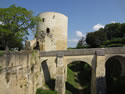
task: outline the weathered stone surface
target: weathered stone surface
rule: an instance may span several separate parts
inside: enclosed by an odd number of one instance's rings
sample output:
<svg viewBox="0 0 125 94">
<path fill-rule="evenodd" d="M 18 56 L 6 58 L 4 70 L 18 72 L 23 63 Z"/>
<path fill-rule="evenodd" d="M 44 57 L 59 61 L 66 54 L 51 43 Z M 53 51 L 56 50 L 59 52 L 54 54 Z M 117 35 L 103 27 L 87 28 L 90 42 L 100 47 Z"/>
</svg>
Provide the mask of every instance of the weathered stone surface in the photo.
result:
<svg viewBox="0 0 125 94">
<path fill-rule="evenodd" d="M 38 27 L 37 29 L 38 33 L 43 32 L 45 32 L 47 36 L 45 36 L 45 38 L 49 35 L 51 35 L 50 39 L 45 39 L 45 45 L 43 45 L 45 49 L 42 49 L 40 50 L 49 51 L 49 49 L 52 50 L 66 50 L 67 48 L 67 29 L 68 17 L 67 17 L 64 15 L 59 13 L 53 12 L 46 12 L 44 13 L 40 13 L 38 16 L 42 19 L 40 20 L 43 20 L 38 23 Z M 51 40 L 48 44 L 47 40 Z M 55 47 L 54 48 L 54 49 L 51 48 Z M 39 33 L 38 35 L 40 35 Z M 49 45 L 50 44 L 52 45 Z"/>
<path fill-rule="evenodd" d="M 33 49 L 36 45 L 36 38 L 33 40 L 26 40 L 25 43 L 25 49 L 28 50 L 33 50 Z"/>
<path fill-rule="evenodd" d="M 46 13 L 41 13 L 37 16 L 39 16 L 41 20 L 38 22 L 37 31 L 36 35 L 34 40 L 28 41 L 30 40 L 26 41 L 25 45 L 26 43 L 26 49 L 30 49 L 31 50 L 35 48 L 36 48 L 42 51 L 46 51 L 59 50 L 66 50 L 67 48 L 67 28 L 68 18 L 64 15 L 59 13 L 53 12 L 44 12 Z M 39 47 L 34 47 L 37 46 Z"/>
<path fill-rule="evenodd" d="M 54 88 L 58 91 L 61 91 L 60 94 L 65 94 L 63 93 L 65 90 L 65 83 L 67 75 L 66 69 L 68 64 L 74 61 L 83 61 L 88 63 L 92 68 L 92 73 L 91 94 L 95 94 L 101 92 L 101 94 L 105 94 L 105 92 L 104 92 L 106 87 L 105 82 L 105 65 L 106 61 L 112 57 L 117 59 L 120 61 L 122 68 L 122 74 L 120 75 L 125 75 L 125 69 L 124 71 L 125 66 L 124 61 L 125 63 L 125 54 L 123 54 L 125 50 L 123 49 L 125 48 L 112 48 L 112 51 L 106 52 L 109 49 L 105 48 L 107 49 L 102 49 L 105 51 L 105 55 L 99 55 L 95 54 L 96 50 L 101 50 L 99 49 L 90 49 L 78 50 L 50 51 L 43 52 L 35 51 L 27 51 L 15 52 L 11 52 L 7 54 L 4 54 L 0 56 L 0 66 L 3 66 L 1 67 L 0 78 L 0 83 L 2 83 L 0 86 L 0 93 L 3 94 L 17 94 L 18 91 L 18 94 L 35 94 L 36 89 L 43 86 L 46 81 L 46 78 L 44 74 L 44 66 L 42 67 L 43 62 L 46 61 L 46 64 L 48 68 L 48 72 L 50 76 L 47 76 L 49 81 L 50 78 L 54 78 L 57 79 L 56 83 L 58 83 L 56 87 L 60 87 L 58 88 Z M 111 52 L 114 51 L 116 52 Z M 119 54 L 118 52 L 119 50 Z M 88 51 L 88 55 L 87 53 Z M 62 58 L 63 56 L 63 60 Z"/>
<path fill-rule="evenodd" d="M 39 79 L 35 77 L 35 76 L 38 70 L 33 72 L 31 72 L 31 68 L 32 64 L 36 64 L 34 65 L 37 66 L 36 63 L 39 61 L 38 58 L 29 53 L 30 54 L 18 53 L 17 55 L 17 51 L 14 55 L 14 53 L 10 53 L 6 55 L 6 54 L 3 56 L 0 57 L 0 64 L 2 67 L 2 72 L 0 74 L 0 83 L 3 83 L 0 86 L 0 94 L 35 94 L 36 88 L 40 87 L 38 86 L 35 85 L 40 81 L 37 80 Z M 2 58 L 4 58 L 3 62 L 1 62 Z M 37 56 L 37 52 L 35 55 Z M 41 84 L 40 82 L 39 84 Z M 5 59 L 4 57 L 5 56 Z"/>
<path fill-rule="evenodd" d="M 64 73 L 64 66 L 63 62 L 64 64 L 63 59 L 63 53 L 58 53 L 57 58 L 57 64 L 56 77 L 55 89 L 58 93 L 59 94 L 65 94 L 65 79 L 64 76 L 65 78 Z"/>
<path fill-rule="evenodd" d="M 102 48 L 104 49 L 100 48 L 95 48 L 91 49 L 93 48 L 89 49 L 78 49 L 68 50 L 54 51 L 41 51 L 40 53 L 41 58 L 42 57 L 46 56 L 44 57 L 51 56 L 56 56 L 58 52 L 64 53 L 64 56 L 77 56 L 90 55 L 94 55 L 96 52 L 99 56 L 100 53 L 100 55 L 109 54 L 125 54 L 125 48 L 124 47 L 118 48 L 120 47 L 116 48 L 118 47 L 114 48 L 107 49 L 109 48 Z"/>
<path fill-rule="evenodd" d="M 106 72 L 105 65 L 106 61 L 105 60 L 105 56 L 97 56 L 97 61 L 96 74 L 96 84 L 97 94 L 106 94 L 106 78 L 104 77 L 106 77 L 105 73 L 106 75 L 105 70 Z"/>
<path fill-rule="evenodd" d="M 104 56 L 105 54 L 104 50 L 96 50 L 96 55 L 99 56 Z"/>
</svg>

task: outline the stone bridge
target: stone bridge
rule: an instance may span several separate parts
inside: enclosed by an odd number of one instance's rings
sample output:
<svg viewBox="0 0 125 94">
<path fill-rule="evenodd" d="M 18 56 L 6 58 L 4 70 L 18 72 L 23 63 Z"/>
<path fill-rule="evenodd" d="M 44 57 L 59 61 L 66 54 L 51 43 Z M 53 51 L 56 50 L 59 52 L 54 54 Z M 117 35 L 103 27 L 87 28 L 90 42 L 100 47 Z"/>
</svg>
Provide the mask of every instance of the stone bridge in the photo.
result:
<svg viewBox="0 0 125 94">
<path fill-rule="evenodd" d="M 91 67 L 92 70 L 91 75 L 91 94 L 106 94 L 106 68 L 105 66 L 108 60 L 112 58 L 119 60 L 121 65 L 121 76 L 125 76 L 125 49 L 124 47 L 120 47 L 118 48 L 104 48 L 84 49 L 75 49 L 71 50 L 53 51 L 31 51 L 13 52 L 5 53 L 4 55 L 0 56 L 0 94 L 34 94 L 36 93 L 36 89 L 44 86 L 45 82 L 46 82 L 52 78 L 56 79 L 55 84 L 55 90 L 60 94 L 65 94 L 65 83 L 67 79 L 67 65 L 75 61 L 82 61 L 88 63 Z"/>
<path fill-rule="evenodd" d="M 56 83 L 55 88 L 59 93 L 60 94 L 65 94 L 65 83 L 67 76 L 67 65 L 75 61 L 82 61 L 87 63 L 91 66 L 92 70 L 91 79 L 91 94 L 106 94 L 106 81 L 105 77 L 106 73 L 106 66 L 105 68 L 106 63 L 110 58 L 114 58 L 120 61 L 122 69 L 121 71 L 121 75 L 124 76 L 125 76 L 125 48 L 96 48 L 94 49 L 78 49 L 70 50 L 58 51 L 40 52 L 41 62 L 46 61 L 48 65 L 55 62 L 55 68 L 53 66 L 52 70 L 53 71 L 54 72 L 55 71 L 56 76 Z M 54 69 L 56 69 L 54 71 L 53 70 Z M 50 70 L 51 72 L 51 69 Z"/>
</svg>

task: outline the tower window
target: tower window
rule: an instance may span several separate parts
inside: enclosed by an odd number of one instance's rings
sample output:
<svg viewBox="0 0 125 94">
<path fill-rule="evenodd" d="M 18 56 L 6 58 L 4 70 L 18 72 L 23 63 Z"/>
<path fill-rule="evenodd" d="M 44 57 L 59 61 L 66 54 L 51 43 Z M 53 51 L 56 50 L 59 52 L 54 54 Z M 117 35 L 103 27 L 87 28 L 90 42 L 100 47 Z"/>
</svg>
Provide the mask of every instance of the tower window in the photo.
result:
<svg viewBox="0 0 125 94">
<path fill-rule="evenodd" d="M 53 20 L 55 17 L 55 15 L 53 15 Z"/>
<path fill-rule="evenodd" d="M 46 30 L 47 35 L 49 32 L 50 34 L 50 29 L 48 27 Z"/>
<path fill-rule="evenodd" d="M 45 22 L 45 18 L 43 18 L 42 21 Z"/>
</svg>

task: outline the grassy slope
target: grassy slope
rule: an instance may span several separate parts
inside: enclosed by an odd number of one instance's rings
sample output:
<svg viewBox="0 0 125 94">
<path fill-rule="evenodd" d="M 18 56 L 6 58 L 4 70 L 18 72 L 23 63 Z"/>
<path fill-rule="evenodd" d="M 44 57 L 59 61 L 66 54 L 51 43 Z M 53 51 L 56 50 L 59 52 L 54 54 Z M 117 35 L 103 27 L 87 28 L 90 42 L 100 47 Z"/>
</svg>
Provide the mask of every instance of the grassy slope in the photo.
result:
<svg viewBox="0 0 125 94">
<path fill-rule="evenodd" d="M 68 66 L 67 75 L 66 90 L 66 94 L 79 94 L 80 93 L 81 94 L 81 91 L 83 93 L 84 91 L 84 94 L 90 94 L 90 84 L 89 86 L 90 83 L 89 79 L 87 79 L 91 77 L 89 73 L 91 72 L 87 70 L 90 69 L 88 67 L 86 68 L 85 69 L 86 65 L 84 64 L 85 65 L 78 63 L 76 64 L 69 64 Z"/>
<path fill-rule="evenodd" d="M 57 94 L 57 92 L 52 90 L 44 90 L 41 88 L 37 89 L 37 90 L 36 94 Z"/>
</svg>

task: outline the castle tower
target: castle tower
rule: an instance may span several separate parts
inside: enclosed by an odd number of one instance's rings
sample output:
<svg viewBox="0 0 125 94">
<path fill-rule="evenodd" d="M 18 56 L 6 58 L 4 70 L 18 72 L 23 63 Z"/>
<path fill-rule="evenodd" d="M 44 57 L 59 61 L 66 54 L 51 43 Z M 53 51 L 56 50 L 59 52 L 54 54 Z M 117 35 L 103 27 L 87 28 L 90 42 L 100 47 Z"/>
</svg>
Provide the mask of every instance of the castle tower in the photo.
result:
<svg viewBox="0 0 125 94">
<path fill-rule="evenodd" d="M 68 18 L 64 15 L 59 13 L 53 12 L 44 12 L 46 13 L 41 13 L 38 15 L 40 18 L 41 19 L 38 24 L 37 28 L 36 39 L 37 43 L 39 43 L 40 49 L 41 50 L 45 51 L 58 50 L 66 50 L 67 48 L 67 28 Z"/>
</svg>

